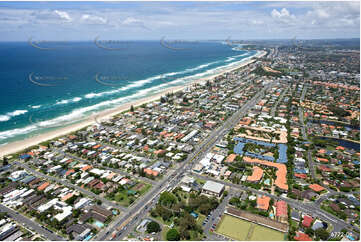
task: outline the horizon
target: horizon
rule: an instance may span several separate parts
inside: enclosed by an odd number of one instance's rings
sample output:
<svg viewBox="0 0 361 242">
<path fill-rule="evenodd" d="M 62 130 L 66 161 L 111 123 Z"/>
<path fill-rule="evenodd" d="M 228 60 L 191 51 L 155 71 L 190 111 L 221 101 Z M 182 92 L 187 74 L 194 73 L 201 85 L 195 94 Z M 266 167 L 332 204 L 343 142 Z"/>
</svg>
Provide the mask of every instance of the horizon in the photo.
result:
<svg viewBox="0 0 361 242">
<path fill-rule="evenodd" d="M 313 38 L 308 39 L 296 38 L 270 39 L 272 38 L 266 39 L 232 39 L 229 41 L 288 41 L 291 39 L 295 39 L 296 41 L 303 40 L 309 41 L 318 40 L 356 40 L 356 39 L 360 40 L 360 37 L 351 37 L 347 38 Z M 173 41 L 177 40 L 192 41 L 205 41 L 203 42 L 210 41 L 224 41 L 227 39 L 169 39 L 167 40 Z M 162 39 L 160 38 L 158 39 L 114 39 L 112 40 L 123 41 L 159 41 Z M 16 40 L 8 41 L 0 40 L 1 43 L 15 42 L 28 43 L 29 39 L 27 40 Z M 63 41 L 76 42 L 94 42 L 94 39 L 88 39 L 84 40 L 65 40 Z M 63 40 L 38 40 L 39 41 L 56 42 L 60 42 Z"/>
<path fill-rule="evenodd" d="M 0 28 L 0 42 L 27 41 L 31 36 L 37 39 L 52 40 L 85 41 L 90 40 L 99 35 L 104 39 L 135 40 L 151 40 L 158 40 L 166 35 L 168 39 L 199 40 L 220 40 L 229 36 L 234 40 L 258 40 L 291 39 L 297 37 L 297 39 L 341 39 L 360 38 L 360 6 L 358 0 L 349 2 L 2 2 Z"/>
</svg>

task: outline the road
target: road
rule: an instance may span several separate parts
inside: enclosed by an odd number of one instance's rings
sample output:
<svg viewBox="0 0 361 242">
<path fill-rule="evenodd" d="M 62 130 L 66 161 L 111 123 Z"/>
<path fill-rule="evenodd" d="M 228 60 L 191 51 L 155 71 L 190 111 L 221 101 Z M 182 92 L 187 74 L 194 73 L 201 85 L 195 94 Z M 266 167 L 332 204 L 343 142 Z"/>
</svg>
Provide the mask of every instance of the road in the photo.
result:
<svg viewBox="0 0 361 242">
<path fill-rule="evenodd" d="M 260 195 L 264 195 L 272 198 L 276 200 L 282 200 L 288 203 L 292 207 L 310 215 L 314 217 L 318 217 L 321 219 L 334 225 L 334 232 L 339 232 L 343 228 L 351 229 L 355 229 L 359 232 L 359 227 L 349 225 L 349 224 L 335 216 L 328 213 L 322 210 L 318 204 L 313 203 L 305 203 L 285 197 L 270 194 L 266 192 L 257 190 L 252 188 L 237 184 L 235 184 L 221 180 L 197 174 L 198 173 L 192 173 L 192 176 L 200 178 L 217 182 L 233 188 L 246 191 L 250 191 L 256 194 Z"/>
<path fill-rule="evenodd" d="M 301 96 L 300 101 L 300 103 L 302 103 L 305 97 L 306 91 L 307 93 L 307 87 L 309 86 L 305 85 L 304 85 Z"/>
<path fill-rule="evenodd" d="M 0 205 L 0 210 L 1 212 L 5 212 L 11 217 L 18 222 L 22 224 L 29 229 L 38 233 L 39 234 L 43 235 L 46 239 L 54 241 L 65 241 L 66 239 L 60 236 L 53 232 L 51 232 L 45 229 L 36 222 L 28 218 L 1 204 Z"/>
<path fill-rule="evenodd" d="M 285 89 L 277 100 L 275 104 L 273 106 L 271 110 L 271 116 L 273 116 L 274 118 L 276 110 L 280 102 L 281 101 L 282 101 L 285 95 L 289 89 L 289 87 L 288 85 L 286 89 Z"/>
<path fill-rule="evenodd" d="M 355 194 L 356 195 L 360 193 L 355 191 L 354 192 L 350 191 L 352 192 L 338 192 L 331 189 L 328 189 L 328 193 L 326 193 L 320 196 L 314 203 L 318 205 L 319 205 L 324 201 L 328 199 L 333 196 L 341 195 L 345 195 L 346 196 L 351 194 Z"/>
<path fill-rule="evenodd" d="M 223 214 L 225 209 L 229 202 L 230 198 L 231 198 L 238 195 L 235 195 L 237 192 L 231 189 L 230 189 L 228 193 L 228 194 L 218 206 L 210 215 L 208 222 L 203 226 L 203 230 L 207 236 L 207 240 L 214 241 L 222 241 L 229 240 L 229 239 L 220 235 L 216 234 L 210 233 L 210 230 L 214 224 L 218 224 Z"/>
<path fill-rule="evenodd" d="M 303 139 L 307 140 L 307 135 L 304 123 L 303 109 L 302 107 L 298 107 L 299 119 L 299 121 L 301 125 L 301 131 L 303 138 Z"/>
<path fill-rule="evenodd" d="M 116 203 L 108 200 L 93 193 L 87 190 L 73 184 L 69 182 L 64 179 L 60 179 L 55 177 L 46 175 L 33 169 L 27 165 L 23 163 L 15 161 L 14 164 L 15 164 L 25 169 L 29 172 L 39 177 L 56 182 L 65 186 L 70 187 L 81 192 L 86 195 L 93 198 L 98 199 L 104 204 L 118 209 L 124 212 L 128 209 Z"/>
<path fill-rule="evenodd" d="M 110 233 L 120 226 L 124 226 L 126 224 L 136 225 L 140 219 L 139 214 L 146 214 L 145 207 L 148 207 L 150 202 L 166 189 L 171 187 L 172 184 L 176 184 L 181 178 L 184 173 L 192 168 L 193 164 L 206 153 L 207 153 L 209 149 L 225 135 L 248 111 L 252 107 L 261 100 L 267 90 L 274 85 L 274 81 L 266 86 L 261 90 L 244 105 L 240 109 L 224 122 L 224 124 L 212 132 L 208 137 L 187 160 L 179 165 L 179 167 L 172 172 L 168 172 L 160 183 L 149 191 L 145 196 L 132 206 L 129 211 L 115 220 L 105 229 L 101 231 L 98 235 L 93 238 L 95 240 L 106 240 Z M 125 234 L 122 228 L 117 234 L 115 240 L 120 240 Z"/>
<path fill-rule="evenodd" d="M 308 165 L 311 175 L 314 180 L 316 180 L 315 166 L 313 162 L 312 155 L 310 150 L 308 150 L 307 153 Z"/>
<path fill-rule="evenodd" d="M 308 138 L 307 139 L 307 134 L 305 128 L 303 112 L 303 109 L 300 105 L 298 108 L 299 117 L 299 121 L 301 125 L 301 131 L 303 138 L 303 139 L 307 140 Z M 300 98 L 300 103 L 302 103 L 304 99 L 307 89 L 307 87 L 305 84 Z"/>
</svg>

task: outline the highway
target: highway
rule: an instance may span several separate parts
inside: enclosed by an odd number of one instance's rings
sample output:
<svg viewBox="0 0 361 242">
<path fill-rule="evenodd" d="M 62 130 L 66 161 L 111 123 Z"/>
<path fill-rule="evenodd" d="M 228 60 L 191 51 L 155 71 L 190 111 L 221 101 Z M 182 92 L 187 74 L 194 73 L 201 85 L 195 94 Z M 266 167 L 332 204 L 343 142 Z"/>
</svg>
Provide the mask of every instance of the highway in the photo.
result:
<svg viewBox="0 0 361 242">
<path fill-rule="evenodd" d="M 44 236 L 46 239 L 54 241 L 65 241 L 66 239 L 58 235 L 54 232 L 46 229 L 40 225 L 36 222 L 30 219 L 23 215 L 22 215 L 15 211 L 1 204 L 0 205 L 0 210 L 1 212 L 5 212 L 11 217 L 19 223 L 23 224 L 24 226 L 33 231 Z"/>
<path fill-rule="evenodd" d="M 14 164 L 21 167 L 38 177 L 42 177 L 42 178 L 56 182 L 65 186 L 70 187 L 81 192 L 86 195 L 93 198 L 98 199 L 104 204 L 118 209 L 122 211 L 126 211 L 126 208 L 114 202 L 110 201 L 91 192 L 78 186 L 74 185 L 66 180 L 65 179 L 61 179 L 51 176 L 46 175 L 31 168 L 27 165 L 23 163 L 15 161 Z"/>
<path fill-rule="evenodd" d="M 150 202 L 166 189 L 177 184 L 185 172 L 191 169 L 193 165 L 198 159 L 203 157 L 213 145 L 221 139 L 248 111 L 252 107 L 261 100 L 267 90 L 274 85 L 274 83 L 270 83 L 261 90 L 235 113 L 223 123 L 224 124 L 212 132 L 208 137 L 196 150 L 193 154 L 188 157 L 186 161 L 180 164 L 179 167 L 172 172 L 168 172 L 160 183 L 154 187 L 144 196 L 130 208 L 130 210 L 115 220 L 105 229 L 101 231 L 98 235 L 93 238 L 95 240 L 106 240 L 109 235 L 110 238 L 110 233 L 120 226 L 124 226 L 127 224 L 136 225 L 140 219 L 139 214 L 144 216 L 148 207 Z M 119 240 L 126 235 L 128 231 L 123 231 L 123 229 L 117 233 L 115 240 Z"/>
</svg>

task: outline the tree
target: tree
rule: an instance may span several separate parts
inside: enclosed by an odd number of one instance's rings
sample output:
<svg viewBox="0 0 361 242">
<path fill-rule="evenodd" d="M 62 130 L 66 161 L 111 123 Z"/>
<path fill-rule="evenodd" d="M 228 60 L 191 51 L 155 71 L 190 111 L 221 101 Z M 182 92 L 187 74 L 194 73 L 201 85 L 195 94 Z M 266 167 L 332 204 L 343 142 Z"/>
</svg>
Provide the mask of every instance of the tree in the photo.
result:
<svg viewBox="0 0 361 242">
<path fill-rule="evenodd" d="M 315 235 L 321 239 L 322 240 L 327 240 L 329 238 L 329 234 L 325 229 L 321 228 L 320 228 L 316 230 L 315 231 Z"/>
<path fill-rule="evenodd" d="M 135 106 L 131 105 L 130 110 L 132 112 L 134 112 L 134 107 Z"/>
<path fill-rule="evenodd" d="M 305 233 L 312 237 L 314 234 L 314 230 L 310 229 L 312 228 L 307 228 L 305 231 Z"/>
<path fill-rule="evenodd" d="M 174 228 L 173 228 L 169 230 L 166 235 L 166 239 L 169 241 L 176 241 L 180 240 L 180 235 L 178 231 Z"/>
<path fill-rule="evenodd" d="M 0 219 L 2 219 L 6 218 L 6 214 L 7 216 L 6 212 L 0 212 Z"/>
<path fill-rule="evenodd" d="M 148 223 L 147 226 L 147 232 L 150 233 L 157 232 L 161 231 L 160 225 L 156 222 L 154 221 L 152 221 Z"/>
<path fill-rule="evenodd" d="M 9 165 L 8 164 L 8 159 L 5 157 L 3 157 L 3 166 Z"/>
<path fill-rule="evenodd" d="M 190 234 L 188 230 L 186 228 L 182 227 L 180 230 L 180 236 L 182 239 L 183 240 L 189 240 L 190 238 Z"/>
<path fill-rule="evenodd" d="M 177 198 L 171 193 L 167 192 L 163 192 L 160 196 L 159 200 L 160 204 L 167 206 L 169 206 L 177 202 Z"/>
</svg>

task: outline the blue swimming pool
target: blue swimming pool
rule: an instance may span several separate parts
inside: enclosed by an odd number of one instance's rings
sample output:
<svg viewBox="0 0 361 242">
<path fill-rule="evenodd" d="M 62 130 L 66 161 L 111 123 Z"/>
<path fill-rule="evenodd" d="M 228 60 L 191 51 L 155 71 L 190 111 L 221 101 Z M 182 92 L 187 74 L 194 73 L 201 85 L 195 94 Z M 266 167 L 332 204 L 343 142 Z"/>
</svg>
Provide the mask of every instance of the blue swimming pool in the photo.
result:
<svg viewBox="0 0 361 242">
<path fill-rule="evenodd" d="M 85 241 L 89 241 L 93 236 L 94 235 L 90 234 L 83 240 Z"/>
<path fill-rule="evenodd" d="M 99 221 L 95 221 L 94 224 L 99 228 L 105 227 L 104 226 L 104 224 Z"/>
</svg>

